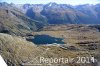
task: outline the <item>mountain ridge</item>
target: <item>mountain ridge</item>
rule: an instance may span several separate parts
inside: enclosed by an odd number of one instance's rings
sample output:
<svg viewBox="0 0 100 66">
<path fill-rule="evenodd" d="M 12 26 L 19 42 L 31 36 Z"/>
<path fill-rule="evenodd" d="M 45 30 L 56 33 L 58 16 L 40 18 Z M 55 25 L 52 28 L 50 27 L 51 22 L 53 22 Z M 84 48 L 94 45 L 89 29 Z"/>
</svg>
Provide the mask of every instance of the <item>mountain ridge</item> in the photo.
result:
<svg viewBox="0 0 100 66">
<path fill-rule="evenodd" d="M 99 18 L 100 17 L 99 14 L 100 14 L 100 12 L 99 12 L 99 7 L 100 7 L 100 5 L 99 4 L 96 4 L 96 5 L 84 4 L 84 5 L 76 5 L 76 6 L 68 5 L 68 4 L 58 4 L 54 2 L 52 3 L 52 2 L 49 3 L 48 4 L 22 4 L 22 5 L 21 4 L 19 8 L 26 14 L 26 16 L 30 17 L 31 18 L 34 19 L 38 21 L 39 20 L 42 21 L 41 18 L 43 19 L 43 21 L 48 22 L 49 24 L 100 24 L 100 19 Z M 27 13 L 30 9 L 33 9 L 31 10 L 31 14 L 29 12 L 27 16 Z M 29 14 L 34 17 L 31 17 L 29 16 Z M 34 14 L 34 15 L 31 15 L 31 14 Z M 45 18 L 43 18 L 43 15 Z M 24 11 L 25 11 L 25 12 Z M 38 18 L 38 19 L 37 19 Z"/>
<path fill-rule="evenodd" d="M 24 35 L 31 32 L 36 31 L 41 28 L 43 27 L 43 23 L 42 23 L 39 21 L 34 20 L 29 18 L 30 17 L 24 16 L 26 15 L 17 8 L 13 5 L 12 5 L 5 3 L 0 3 L 0 32 L 5 33 L 13 34 L 18 35 Z"/>
</svg>

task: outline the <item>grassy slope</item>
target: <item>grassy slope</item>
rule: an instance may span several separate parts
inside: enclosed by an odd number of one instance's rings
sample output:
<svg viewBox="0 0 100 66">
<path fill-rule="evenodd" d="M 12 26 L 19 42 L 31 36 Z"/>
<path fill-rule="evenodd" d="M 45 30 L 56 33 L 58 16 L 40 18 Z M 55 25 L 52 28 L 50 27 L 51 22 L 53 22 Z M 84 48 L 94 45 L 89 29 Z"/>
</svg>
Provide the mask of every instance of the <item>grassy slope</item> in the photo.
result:
<svg viewBox="0 0 100 66">
<path fill-rule="evenodd" d="M 82 51 L 78 50 L 79 51 L 75 50 L 66 50 L 56 46 L 37 46 L 32 43 L 27 41 L 23 38 L 19 36 L 20 37 L 16 36 L 13 36 L 5 34 L 0 33 L 0 53 L 5 60 L 7 62 L 8 66 L 14 65 L 15 66 L 15 65 L 19 66 L 23 64 L 21 63 L 26 63 L 30 62 L 30 64 L 37 63 L 34 59 L 34 58 L 38 57 L 53 58 L 61 58 L 61 57 L 65 58 L 70 57 L 85 56 L 89 56 L 91 55 L 96 56 L 97 54 L 93 52 L 95 50 L 87 52 L 86 51 Z M 45 52 L 48 47 L 49 49 L 44 55 L 43 52 Z M 77 64 L 68 64 L 68 66 L 75 65 Z M 91 64 L 87 64 L 86 66 L 91 65 L 89 66 L 93 66 Z M 96 49 L 95 52 L 98 52 Z M 77 65 L 80 66 L 81 66 L 81 64 Z M 56 66 L 55 63 L 54 65 Z"/>
<path fill-rule="evenodd" d="M 30 33 L 30 32 L 38 30 L 38 28 L 40 28 L 44 25 L 42 24 L 38 21 L 33 20 L 24 15 L 24 14 L 15 7 L 9 4 L 6 4 L 6 5 L 2 3 L 2 6 L 0 6 L 0 31 L 7 30 L 8 30 L 10 34 L 23 35 L 27 34 L 25 33 Z"/>
</svg>

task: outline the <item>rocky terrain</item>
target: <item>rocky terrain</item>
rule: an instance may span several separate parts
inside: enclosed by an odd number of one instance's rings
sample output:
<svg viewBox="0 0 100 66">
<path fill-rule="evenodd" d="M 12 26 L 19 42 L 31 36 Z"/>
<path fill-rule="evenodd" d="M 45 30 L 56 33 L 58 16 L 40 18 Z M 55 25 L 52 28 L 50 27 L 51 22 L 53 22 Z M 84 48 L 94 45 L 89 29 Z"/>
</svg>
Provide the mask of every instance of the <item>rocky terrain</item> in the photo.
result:
<svg viewBox="0 0 100 66">
<path fill-rule="evenodd" d="M 100 4 L 93 5 L 87 4 L 74 6 L 65 4 L 59 4 L 52 2 L 51 3 L 45 4 L 23 4 L 15 5 L 20 9 L 21 9 L 22 12 L 26 14 L 26 16 L 27 16 L 33 19 L 47 23 L 52 24 L 100 24 L 100 18 L 99 20 L 100 16 L 100 10 L 99 12 L 100 8 Z"/>
<path fill-rule="evenodd" d="M 18 5 L 14 4 L 0 3 L 0 54 L 4 59 L 8 66 L 39 66 L 36 64 L 40 64 L 42 66 L 46 66 L 49 64 L 52 66 L 100 66 L 100 24 L 99 26 L 100 20 L 99 21 L 100 14 L 99 9 L 100 5 L 99 4 L 95 5 L 84 5 L 74 6 L 63 4 L 50 3 L 48 4 L 23 4 L 25 5 L 20 4 Z M 49 44 L 39 44 L 41 45 L 36 44 L 32 41 L 27 40 L 30 39 L 35 39 L 33 38 L 37 35 L 46 35 L 55 38 L 63 38 L 63 40 L 64 44 L 57 43 Z M 73 61 L 69 60 L 71 62 L 66 63 L 56 62 L 58 63 L 44 63 L 42 62 L 41 64 L 38 62 L 40 57 L 49 58 L 68 58 L 70 57 L 75 59 Z M 81 57 L 82 59 L 82 60 L 78 62 L 78 58 L 76 57 Z M 84 59 L 86 61 L 83 63 Z M 97 25 L 92 25 L 92 24 L 96 24 Z M 44 60 L 46 61 L 48 62 L 48 60 Z M 42 40 L 44 39 L 39 39 Z"/>
<path fill-rule="evenodd" d="M 39 62 L 39 57 L 52 58 L 65 58 L 72 57 L 70 58 L 83 57 L 93 57 L 95 58 L 95 62 L 91 61 L 90 63 L 74 63 L 78 60 L 76 58 L 76 61 L 72 63 L 60 64 L 61 63 L 52 63 L 51 66 L 58 66 L 58 65 L 59 64 L 59 66 L 66 66 L 66 65 L 69 66 L 99 66 L 98 63 L 99 65 L 100 56 L 99 58 L 100 54 L 100 48 L 99 50 L 100 44 L 99 46 L 100 42 L 100 38 L 99 37 L 100 33 L 98 33 L 98 32 L 94 30 L 88 31 L 85 33 L 84 31 L 84 36 L 83 34 L 82 36 L 83 32 L 78 32 L 80 33 L 75 36 L 76 33 L 79 33 L 75 30 L 71 32 L 72 31 L 52 31 L 52 32 L 50 31 L 46 32 L 48 31 L 35 33 L 33 34 L 44 34 L 44 33 L 49 35 L 57 37 L 61 37 L 61 34 L 63 34 L 67 36 L 69 35 L 71 37 L 65 37 L 68 39 L 65 39 L 66 44 L 62 44 L 58 45 L 60 44 L 43 45 L 39 45 L 39 46 L 31 42 L 27 41 L 24 37 L 18 36 L 14 36 L 6 34 L 0 33 L 0 53 L 8 65 L 9 66 L 36 66 L 33 64 L 38 64 L 38 62 L 36 62 L 35 58 L 38 57 L 37 59 Z M 45 66 L 45 64 L 43 63 L 41 63 L 41 66 Z M 71 33 L 70 35 L 66 32 L 70 32 Z M 93 31 L 94 33 L 91 32 Z M 87 35 L 88 32 L 88 37 Z M 79 35 L 80 34 L 82 35 Z M 92 35 L 89 35 L 90 34 Z M 79 38 L 80 37 L 82 38 Z M 81 41 L 82 40 L 84 41 Z"/>
<path fill-rule="evenodd" d="M 27 41 L 25 37 L 18 36 L 14 36 L 6 34 L 0 33 L 0 53 L 5 60 L 8 65 L 9 66 L 31 66 L 29 65 L 36 66 L 33 64 L 38 64 L 40 63 L 36 62 L 35 58 L 38 57 L 37 59 L 39 62 L 39 57 L 52 58 L 69 58 L 67 57 L 75 58 L 75 59 L 76 60 L 71 63 L 61 64 L 61 63 L 52 63 L 51 66 L 58 66 L 58 65 L 59 64 L 59 66 L 66 66 L 66 65 L 71 66 L 99 66 L 100 54 L 100 33 L 98 29 L 84 25 L 61 25 L 59 26 L 53 26 L 51 27 L 55 27 L 59 28 L 55 30 L 55 29 L 51 31 L 50 29 L 48 30 L 47 31 L 45 26 L 44 31 L 37 32 L 33 32 L 32 35 L 32 36 L 37 35 L 49 35 L 55 37 L 64 38 L 64 40 L 62 40 L 66 43 L 64 44 L 55 44 L 39 45 L 32 43 L 34 42 Z M 91 59 L 90 63 L 77 63 L 75 62 L 79 59 L 76 59 L 76 57 L 93 57 L 95 58 L 94 63 Z M 41 63 L 41 66 L 45 66 L 45 63 Z M 65 26 L 69 29 L 63 28 L 61 27 L 65 27 Z M 47 62 L 46 64 L 48 64 Z M 62 29 L 59 29 L 60 28 Z"/>
</svg>

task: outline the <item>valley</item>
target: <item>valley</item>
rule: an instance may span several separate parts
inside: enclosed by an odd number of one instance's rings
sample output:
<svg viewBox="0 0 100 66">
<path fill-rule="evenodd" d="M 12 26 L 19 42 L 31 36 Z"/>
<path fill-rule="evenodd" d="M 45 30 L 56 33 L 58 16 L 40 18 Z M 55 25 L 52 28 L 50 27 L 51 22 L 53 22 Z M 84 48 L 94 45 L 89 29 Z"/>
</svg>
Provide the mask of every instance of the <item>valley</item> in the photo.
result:
<svg viewBox="0 0 100 66">
<path fill-rule="evenodd" d="M 39 63 L 40 65 L 42 66 L 46 66 L 49 64 L 52 66 L 100 66 L 100 18 L 99 20 L 100 14 L 99 10 L 100 4 L 92 5 L 83 5 L 73 6 L 65 4 L 50 3 L 46 4 L 9 4 L 5 2 L 4 3 L 0 3 L 0 54 L 4 59 L 8 66 L 38 66 Z M 70 63 L 63 63 L 59 62 L 55 63 L 40 63 L 39 62 L 40 57 L 47 58 L 47 59 L 54 58 L 74 58 L 74 60 L 69 62 Z M 79 60 L 78 59 L 77 57 L 81 57 L 83 59 L 79 62 L 81 63 L 75 63 Z M 80 62 L 83 60 L 85 63 Z M 88 59 L 88 63 L 87 61 Z"/>
<path fill-rule="evenodd" d="M 97 28 L 93 28 L 93 26 L 91 29 L 90 25 L 75 25 L 69 24 L 71 25 L 52 25 L 44 27 L 42 31 L 37 32 L 33 32 L 32 34 L 33 36 L 38 35 L 48 35 L 52 37 L 59 38 L 63 38 L 63 40 L 61 40 L 65 43 L 63 44 L 58 43 L 46 44 L 40 44 L 39 47 L 41 47 L 45 49 L 45 48 L 49 48 L 52 54 L 52 52 L 58 53 L 56 54 L 60 57 L 57 58 L 62 57 L 64 57 L 62 56 L 66 57 L 70 56 L 75 58 L 76 57 L 78 56 L 81 57 L 79 56 L 84 57 L 94 57 L 99 60 L 100 59 L 96 57 L 99 57 L 100 48 L 99 50 L 100 44 L 100 33 L 98 29 Z M 95 64 L 91 64 L 90 62 L 90 66 L 96 66 Z M 74 65 L 81 66 L 81 64 L 77 65 L 79 64 L 76 64 Z M 88 64 L 84 65 L 87 66 L 88 66 Z M 31 39 L 30 37 L 29 39 Z M 46 39 L 48 39 L 47 37 Z M 40 40 L 42 40 L 41 38 Z M 48 41 L 50 41 L 49 39 Z M 37 43 L 36 45 L 38 45 Z M 60 53 L 61 51 L 61 55 Z M 64 55 L 63 53 L 64 51 Z M 70 64 L 68 65 L 70 66 Z M 39 40 L 38 41 L 39 43 Z M 34 41 L 33 42 L 34 44 Z M 67 53 L 69 54 L 66 54 Z"/>
<path fill-rule="evenodd" d="M 27 66 L 30 66 L 32 63 L 33 65 L 37 63 L 38 64 L 34 59 L 34 58 L 38 56 L 39 57 L 50 58 L 65 58 L 72 57 L 70 58 L 83 57 L 93 57 L 97 60 L 99 61 L 100 50 L 99 46 L 100 48 L 100 31 L 99 33 L 98 29 L 89 27 L 90 26 L 83 25 L 62 25 L 58 26 L 52 25 L 54 26 L 50 26 L 49 25 L 49 29 L 47 29 L 48 27 L 45 27 L 42 31 L 36 32 L 32 32 L 32 35 L 30 36 L 26 36 L 27 39 L 34 39 L 36 35 L 37 36 L 40 36 L 40 40 L 38 40 L 38 42 L 41 42 L 41 40 L 46 39 L 44 40 L 49 39 L 49 40 L 46 41 L 48 41 L 52 40 L 48 38 L 51 37 L 59 38 L 63 38 L 63 40 L 64 44 L 57 43 L 47 44 L 41 44 L 43 43 L 35 44 L 34 42 L 27 40 L 23 37 L 19 36 L 18 38 L 18 36 L 14 36 L 0 33 L 0 41 L 1 49 L 0 47 L 1 51 L 0 49 L 1 54 L 9 66 L 14 65 L 21 66 L 19 65 L 26 66 L 28 64 L 30 64 Z M 97 61 L 96 60 L 93 64 L 91 60 L 90 63 L 82 63 L 77 64 L 76 61 L 72 63 L 67 63 L 68 66 L 76 65 L 77 66 L 82 66 L 82 64 L 86 65 L 85 66 L 100 66 L 98 65 L 97 65 Z M 67 65 L 65 64 L 61 64 L 57 63 L 61 66 L 63 65 Z M 41 36 L 44 36 L 45 34 L 46 38 L 45 37 L 41 38 Z M 53 66 L 53 65 L 57 66 L 54 62 L 52 65 Z M 59 28 L 57 29 L 53 28 L 55 27 Z M 45 66 L 43 62 L 42 66 Z M 63 27 L 67 26 L 65 27 L 67 27 L 67 29 Z M 26 64 L 26 65 L 23 65 L 23 63 Z M 46 49 L 48 49 L 47 52 L 46 51 Z M 37 59 L 39 62 L 39 58 Z M 47 37 L 48 35 L 49 37 Z M 44 53 L 45 51 L 46 53 Z M 18 62 L 15 62 L 16 61 Z"/>
</svg>

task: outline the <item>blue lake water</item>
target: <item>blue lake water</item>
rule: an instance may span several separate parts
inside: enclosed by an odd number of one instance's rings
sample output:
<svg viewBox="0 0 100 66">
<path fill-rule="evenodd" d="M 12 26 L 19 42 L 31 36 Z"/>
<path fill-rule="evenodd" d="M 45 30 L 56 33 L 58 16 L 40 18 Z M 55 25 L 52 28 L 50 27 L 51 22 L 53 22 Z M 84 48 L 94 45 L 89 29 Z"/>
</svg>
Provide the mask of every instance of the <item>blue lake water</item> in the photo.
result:
<svg viewBox="0 0 100 66">
<path fill-rule="evenodd" d="M 65 44 L 62 40 L 64 39 L 62 38 L 58 38 L 52 37 L 48 35 L 35 35 L 33 39 L 29 39 L 29 41 L 31 41 L 36 44 L 55 44 L 53 43 L 61 44 Z"/>
</svg>

